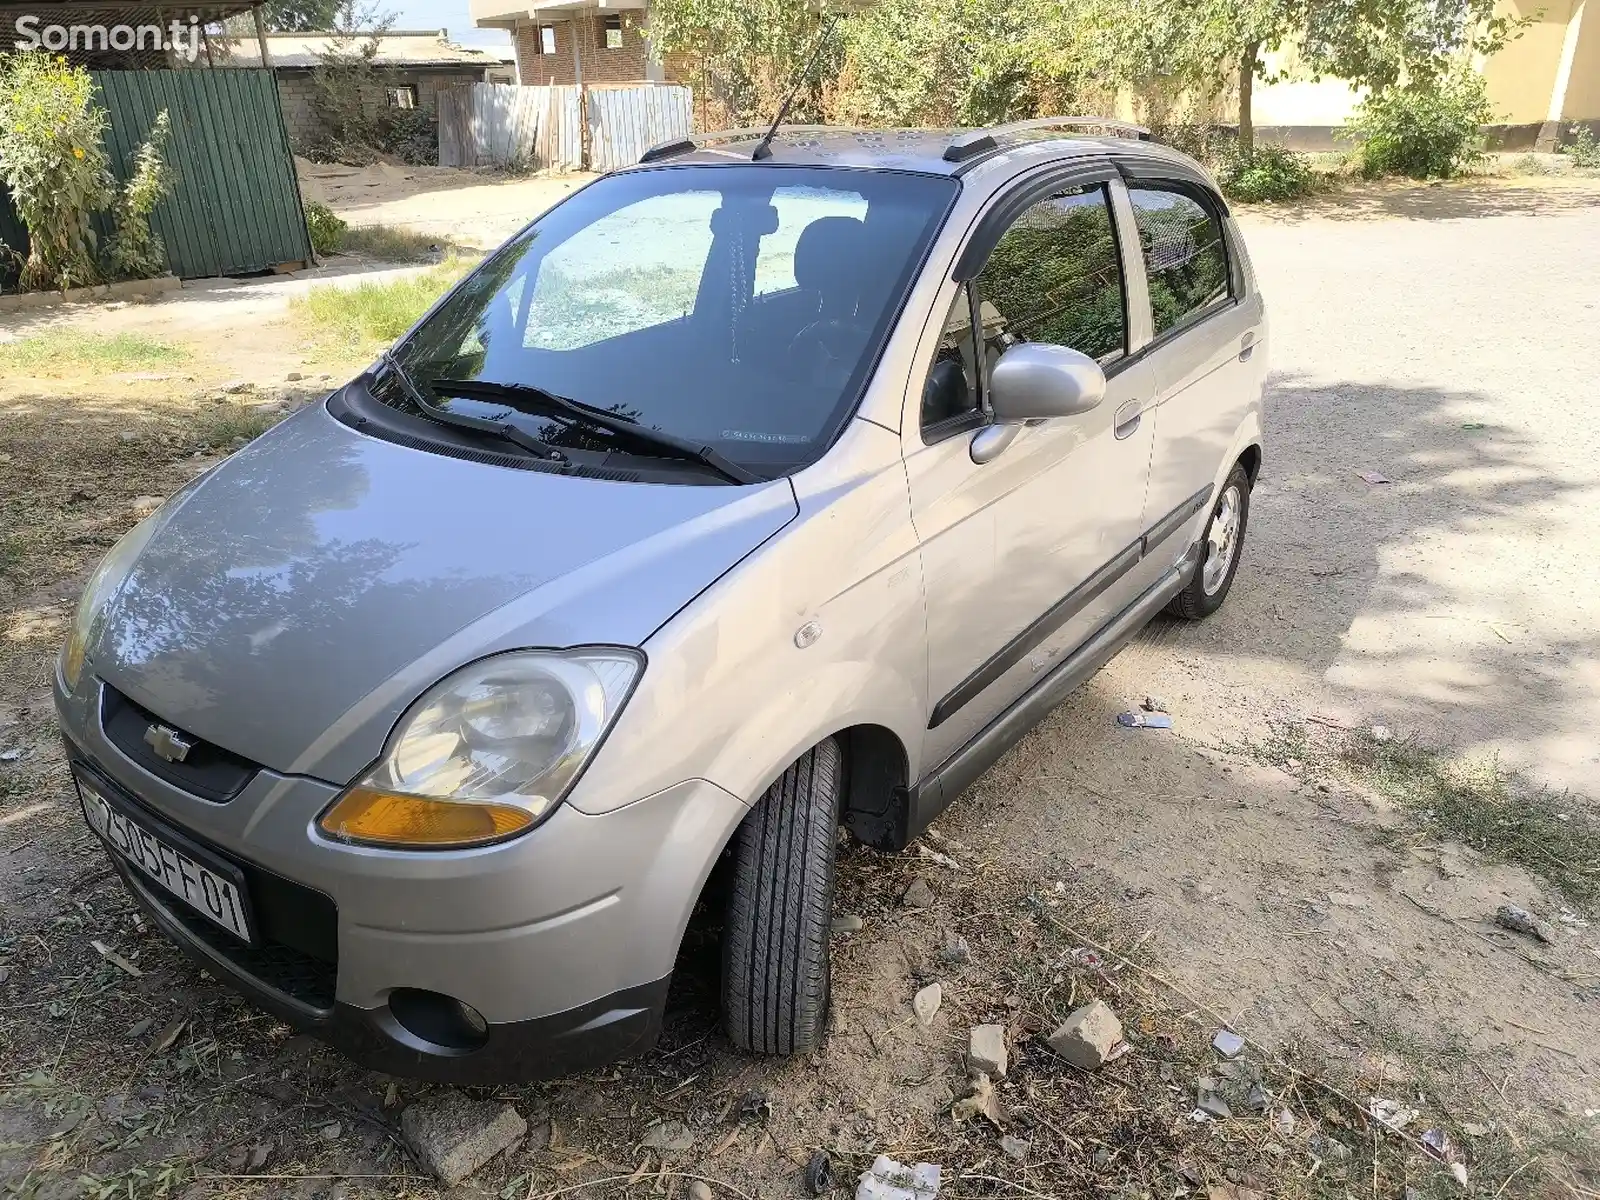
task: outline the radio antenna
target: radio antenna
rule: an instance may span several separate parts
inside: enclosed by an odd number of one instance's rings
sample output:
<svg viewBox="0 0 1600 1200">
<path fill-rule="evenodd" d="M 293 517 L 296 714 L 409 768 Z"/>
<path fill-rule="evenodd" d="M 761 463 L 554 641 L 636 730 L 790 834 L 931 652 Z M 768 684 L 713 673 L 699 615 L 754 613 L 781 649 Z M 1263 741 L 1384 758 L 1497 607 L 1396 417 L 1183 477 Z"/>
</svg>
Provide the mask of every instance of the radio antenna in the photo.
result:
<svg viewBox="0 0 1600 1200">
<path fill-rule="evenodd" d="M 814 42 L 810 55 L 789 92 L 784 98 L 770 127 L 757 144 L 752 154 L 752 161 L 760 161 L 771 156 L 770 145 L 800 90 L 804 85 L 825 43 L 839 20 L 839 15 L 836 11 L 830 16 Z"/>
</svg>

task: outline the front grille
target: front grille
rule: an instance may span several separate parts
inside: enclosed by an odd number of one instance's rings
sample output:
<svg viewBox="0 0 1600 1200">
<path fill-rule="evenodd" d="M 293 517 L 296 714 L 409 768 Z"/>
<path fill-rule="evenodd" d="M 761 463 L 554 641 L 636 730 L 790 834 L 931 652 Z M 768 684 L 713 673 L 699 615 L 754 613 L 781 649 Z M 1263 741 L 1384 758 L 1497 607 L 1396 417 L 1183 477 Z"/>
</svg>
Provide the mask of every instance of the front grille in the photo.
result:
<svg viewBox="0 0 1600 1200">
<path fill-rule="evenodd" d="M 257 773 L 257 764 L 203 740 L 191 737 L 192 747 L 182 762 L 171 762 L 156 753 L 144 737 L 153 725 L 166 724 L 162 718 L 139 705 L 109 685 L 102 682 L 101 723 L 106 737 L 127 757 L 147 772 L 188 793 L 212 803 L 225 803 L 238 795 Z"/>
</svg>

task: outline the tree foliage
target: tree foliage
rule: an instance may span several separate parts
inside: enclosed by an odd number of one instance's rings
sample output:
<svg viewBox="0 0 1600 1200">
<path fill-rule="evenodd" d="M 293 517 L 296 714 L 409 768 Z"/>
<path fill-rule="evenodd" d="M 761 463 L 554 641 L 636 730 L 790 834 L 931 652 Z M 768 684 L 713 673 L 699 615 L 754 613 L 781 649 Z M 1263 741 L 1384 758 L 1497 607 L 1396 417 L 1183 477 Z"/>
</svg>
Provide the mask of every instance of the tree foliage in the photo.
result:
<svg viewBox="0 0 1600 1200">
<path fill-rule="evenodd" d="M 339 0 L 266 0 L 261 9 L 264 22 L 268 30 L 280 32 L 302 32 L 332 29 L 340 7 Z"/>
</svg>

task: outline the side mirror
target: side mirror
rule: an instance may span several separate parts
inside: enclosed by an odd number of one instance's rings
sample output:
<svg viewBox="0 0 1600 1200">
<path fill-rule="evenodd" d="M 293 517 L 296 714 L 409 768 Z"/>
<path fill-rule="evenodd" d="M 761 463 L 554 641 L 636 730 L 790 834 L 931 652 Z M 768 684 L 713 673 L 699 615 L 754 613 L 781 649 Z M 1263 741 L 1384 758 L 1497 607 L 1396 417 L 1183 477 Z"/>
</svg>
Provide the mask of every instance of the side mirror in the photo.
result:
<svg viewBox="0 0 1600 1200">
<path fill-rule="evenodd" d="M 1068 348 L 1040 343 L 1021 343 L 1006 349 L 992 369 L 990 383 L 990 402 L 997 424 L 1014 424 L 1077 415 L 1091 411 L 1102 402 L 1108 385 L 1103 370 L 1092 358 Z"/>
</svg>

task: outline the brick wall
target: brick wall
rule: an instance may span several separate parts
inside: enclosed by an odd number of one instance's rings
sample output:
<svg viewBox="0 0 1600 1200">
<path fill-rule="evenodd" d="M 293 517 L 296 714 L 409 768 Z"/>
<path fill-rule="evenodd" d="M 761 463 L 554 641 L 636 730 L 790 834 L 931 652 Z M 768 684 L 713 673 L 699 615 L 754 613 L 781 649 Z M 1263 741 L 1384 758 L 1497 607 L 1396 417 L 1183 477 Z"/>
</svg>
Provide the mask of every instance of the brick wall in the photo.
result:
<svg viewBox="0 0 1600 1200">
<path fill-rule="evenodd" d="M 523 86 L 573 85 L 577 80 L 574 64 L 574 50 L 582 67 L 582 81 L 586 84 L 632 84 L 646 81 L 649 50 L 640 14 L 630 11 L 619 12 L 622 23 L 623 47 L 609 50 L 605 45 L 604 16 L 584 16 L 552 23 L 555 33 L 555 54 L 541 53 L 540 25 L 531 23 L 518 26 L 515 36 L 517 57 Z"/>
<path fill-rule="evenodd" d="M 438 91 L 482 81 L 483 71 L 480 67 L 460 70 L 390 70 L 385 85 L 372 87 L 366 98 L 367 106 L 377 112 L 385 111 L 388 105 L 387 86 L 408 86 L 416 88 L 418 109 L 436 110 Z M 308 71 L 278 71 L 276 77 L 280 105 L 292 147 L 298 147 L 316 140 L 323 131 L 315 109 L 315 86 Z"/>
</svg>

